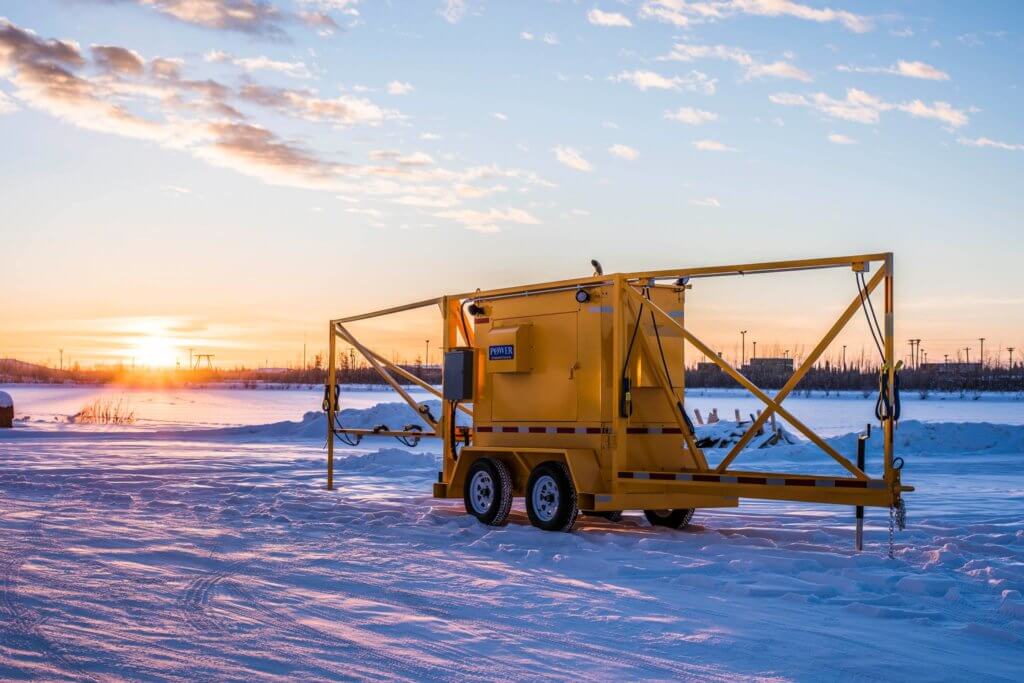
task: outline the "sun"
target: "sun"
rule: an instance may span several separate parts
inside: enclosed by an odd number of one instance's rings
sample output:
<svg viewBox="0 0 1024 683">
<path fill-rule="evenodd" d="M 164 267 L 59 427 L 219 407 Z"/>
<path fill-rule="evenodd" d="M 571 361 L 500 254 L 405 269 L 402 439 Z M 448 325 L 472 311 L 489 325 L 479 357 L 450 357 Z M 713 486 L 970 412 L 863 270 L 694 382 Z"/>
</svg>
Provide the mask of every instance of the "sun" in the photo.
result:
<svg viewBox="0 0 1024 683">
<path fill-rule="evenodd" d="M 178 357 L 178 350 L 172 339 L 166 336 L 158 334 L 152 334 L 138 338 L 130 352 L 136 364 L 153 367 L 170 367 L 174 366 Z"/>
</svg>

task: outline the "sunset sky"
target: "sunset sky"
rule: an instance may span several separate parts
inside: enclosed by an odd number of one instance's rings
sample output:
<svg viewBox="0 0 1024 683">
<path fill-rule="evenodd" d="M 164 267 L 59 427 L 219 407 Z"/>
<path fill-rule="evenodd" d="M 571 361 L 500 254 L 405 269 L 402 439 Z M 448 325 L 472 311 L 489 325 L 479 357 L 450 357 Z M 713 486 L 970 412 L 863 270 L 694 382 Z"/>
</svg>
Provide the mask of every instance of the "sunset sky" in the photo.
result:
<svg viewBox="0 0 1024 683">
<path fill-rule="evenodd" d="M 174 365 L 192 347 L 224 365 L 285 365 L 326 346 L 327 319 L 451 292 L 589 275 L 591 258 L 601 259 L 607 272 L 892 250 L 897 256 L 898 340 L 919 336 L 933 361 L 985 339 L 988 358 L 1012 345 L 1024 350 L 1024 82 L 1024 4 L 754 0 L 557 2 L 316 0 L 6 0 L 0 3 L 0 356 L 56 364 L 60 347 L 72 362 Z M 690 329 L 732 357 L 742 328 L 767 351 L 811 345 L 857 292 L 849 271 L 739 282 L 699 282 L 691 294 Z M 416 316 L 364 330 L 383 350 L 412 359 L 437 332 Z M 856 356 L 870 341 L 859 317 L 842 340 Z"/>
</svg>

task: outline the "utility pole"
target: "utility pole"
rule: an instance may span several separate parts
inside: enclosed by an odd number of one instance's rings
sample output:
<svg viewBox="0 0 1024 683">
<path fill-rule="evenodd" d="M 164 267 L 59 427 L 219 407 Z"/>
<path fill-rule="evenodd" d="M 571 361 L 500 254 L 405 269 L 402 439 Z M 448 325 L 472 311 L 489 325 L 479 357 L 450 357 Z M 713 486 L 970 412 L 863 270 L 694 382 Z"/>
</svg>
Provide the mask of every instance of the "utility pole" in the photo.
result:
<svg viewBox="0 0 1024 683">
<path fill-rule="evenodd" d="M 970 347 L 965 347 L 966 358 L 966 362 L 969 366 L 970 362 Z"/>
<path fill-rule="evenodd" d="M 1009 367 L 1012 373 L 1013 365 L 1013 355 L 1015 348 L 1016 347 L 1008 347 L 1009 357 Z"/>
<path fill-rule="evenodd" d="M 981 337 L 983 338 L 979 338 L 980 346 L 980 365 L 983 370 L 985 360 L 984 349 L 984 343 L 986 338 Z"/>
<path fill-rule="evenodd" d="M 752 355 L 752 359 L 757 357 L 756 354 L 756 349 L 757 341 L 755 340 L 751 342 L 753 346 Z"/>
<path fill-rule="evenodd" d="M 429 349 L 430 341 L 428 338 L 425 342 L 425 346 L 424 365 L 425 366 L 429 365 Z"/>
<path fill-rule="evenodd" d="M 847 345 L 843 345 L 842 348 L 842 366 L 844 373 L 846 370 L 846 353 Z"/>
<path fill-rule="evenodd" d="M 741 338 L 741 368 L 745 363 L 745 336 L 747 332 L 746 330 L 740 330 Z"/>
</svg>

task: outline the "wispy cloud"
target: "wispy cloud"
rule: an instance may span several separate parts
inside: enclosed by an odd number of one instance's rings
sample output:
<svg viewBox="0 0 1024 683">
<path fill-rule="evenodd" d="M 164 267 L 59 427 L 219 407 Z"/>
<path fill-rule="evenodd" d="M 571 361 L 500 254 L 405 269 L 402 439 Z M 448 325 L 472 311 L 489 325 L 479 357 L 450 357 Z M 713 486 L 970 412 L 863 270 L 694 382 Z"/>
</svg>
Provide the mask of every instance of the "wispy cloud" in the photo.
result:
<svg viewBox="0 0 1024 683">
<path fill-rule="evenodd" d="M 665 112 L 664 118 L 686 124 L 691 125 L 700 125 L 704 123 L 716 120 L 719 117 L 715 113 L 690 107 L 680 107 L 679 109 Z"/>
<path fill-rule="evenodd" d="M 289 62 L 273 59 L 265 56 L 251 57 L 237 57 L 222 51 L 214 50 L 207 52 L 204 56 L 204 61 L 211 63 L 229 63 L 248 72 L 267 71 L 276 72 L 300 79 L 310 79 L 312 75 L 306 64 L 300 61 Z"/>
<path fill-rule="evenodd" d="M 337 126 L 368 125 L 379 125 L 386 121 L 402 118 L 397 111 L 381 107 L 368 99 L 345 94 L 332 98 L 322 98 L 314 90 L 299 90 L 249 84 L 242 87 L 238 94 L 241 100 L 276 110 L 281 113 L 310 121 L 328 122 Z"/>
<path fill-rule="evenodd" d="M 658 58 L 659 61 L 672 61 L 689 62 L 705 59 L 715 59 L 734 62 L 744 69 L 744 78 L 748 80 L 769 77 L 799 80 L 806 82 L 813 80 L 810 75 L 790 62 L 780 60 L 769 63 L 761 63 L 745 50 L 739 48 L 722 45 L 699 45 L 683 43 L 676 43 L 669 53 Z"/>
<path fill-rule="evenodd" d="M 635 148 L 622 144 L 614 144 L 608 148 L 608 152 L 613 156 L 624 160 L 633 161 L 639 158 L 639 152 Z"/>
<path fill-rule="evenodd" d="M 966 146 L 984 148 L 991 148 L 1009 151 L 1024 151 L 1024 143 L 1009 143 L 995 140 L 985 137 L 971 138 L 960 138 L 956 141 L 962 145 Z"/>
<path fill-rule="evenodd" d="M 443 211 L 433 214 L 437 217 L 456 221 L 468 229 L 485 233 L 494 233 L 500 231 L 500 223 L 511 223 L 525 225 L 537 225 L 541 221 L 528 212 L 520 209 L 510 208 L 502 210 L 493 208 L 485 211 L 468 209 Z"/>
<path fill-rule="evenodd" d="M 665 90 L 679 90 L 683 89 L 703 92 L 707 94 L 714 94 L 717 81 L 698 71 L 692 71 L 687 77 L 673 76 L 664 76 L 656 72 L 645 70 L 636 70 L 632 71 L 624 71 L 608 78 L 614 82 L 624 82 L 632 84 L 641 91 L 646 91 L 650 89 Z"/>
<path fill-rule="evenodd" d="M 632 22 L 625 15 L 615 12 L 605 12 L 597 8 L 589 10 L 587 16 L 588 22 L 594 25 L 606 27 L 632 27 Z"/>
<path fill-rule="evenodd" d="M 884 67 L 861 67 L 849 65 L 840 65 L 836 67 L 837 71 L 852 73 L 874 73 L 896 75 L 919 79 L 943 81 L 950 78 L 946 72 L 926 63 L 918 61 L 905 61 L 901 60 L 892 65 Z"/>
<path fill-rule="evenodd" d="M 454 24 L 460 22 L 467 12 L 468 8 L 466 0 L 444 0 L 438 12 L 447 22 Z"/>
<path fill-rule="evenodd" d="M 807 107 L 832 118 L 866 124 L 877 124 L 883 111 L 899 110 L 916 118 L 925 118 L 939 121 L 954 129 L 968 124 L 968 112 L 955 108 L 947 102 L 936 101 L 929 105 L 918 99 L 904 103 L 889 103 L 876 96 L 855 88 L 849 88 L 844 99 L 840 100 L 821 92 L 808 95 L 789 93 L 779 93 L 769 96 L 770 101 L 778 105 Z"/>
<path fill-rule="evenodd" d="M 392 81 L 387 84 L 387 92 L 391 95 L 398 96 L 408 94 L 414 90 L 414 86 L 408 82 Z"/>
<path fill-rule="evenodd" d="M 124 2 L 155 11 L 162 15 L 178 21 L 205 28 L 242 33 L 276 39 L 287 38 L 287 27 L 294 24 L 310 26 L 328 34 L 339 27 L 327 11 L 302 11 L 294 13 L 281 9 L 267 0 L 87 0 L 98 3 Z M 304 4 L 316 4 L 327 9 L 351 9 L 355 2 L 311 2 L 304 0 Z"/>
<path fill-rule="evenodd" d="M 837 133 L 830 133 L 827 137 L 828 141 L 833 142 L 831 143 L 842 145 L 853 145 L 858 143 L 851 138 L 843 134 Z"/>
<path fill-rule="evenodd" d="M 248 77 L 236 88 L 211 79 L 191 80 L 185 75 L 190 68 L 182 59 L 146 58 L 137 52 L 115 46 L 93 46 L 88 60 L 76 42 L 46 39 L 0 18 L 0 80 L 14 85 L 13 96 L 21 103 L 85 129 L 154 142 L 164 148 L 184 152 L 213 165 L 232 170 L 274 185 L 328 191 L 346 197 L 368 197 L 429 209 L 463 210 L 463 202 L 507 190 L 506 182 L 520 192 L 553 185 L 529 171 L 487 165 L 458 169 L 444 168 L 427 152 L 380 151 L 367 163 L 342 162 L 304 142 L 291 139 L 254 120 L 248 110 L 269 110 L 320 124 L 339 126 L 381 126 L 402 116 L 367 99 L 346 94 L 326 99 L 314 91 L 265 86 Z M 528 223 L 530 214 L 511 208 L 492 214 L 482 224 L 467 213 L 462 217 L 476 225 L 495 226 L 504 220 Z M 238 110 L 235 104 L 246 104 L 246 114 Z"/>
<path fill-rule="evenodd" d="M 712 140 L 700 140 L 693 142 L 694 148 L 700 151 L 723 152 L 733 152 L 738 151 L 734 148 L 726 145 L 718 141 Z"/>
<path fill-rule="evenodd" d="M 711 22 L 730 18 L 741 14 L 746 15 L 773 17 L 785 16 L 820 23 L 837 22 L 852 32 L 861 33 L 869 31 L 873 28 L 872 21 L 867 17 L 843 10 L 810 7 L 791 0 L 710 0 L 702 1 L 680 0 L 646 0 L 641 6 L 639 14 L 643 18 L 658 20 L 679 27 L 687 27 L 694 23 Z"/>
<path fill-rule="evenodd" d="M 11 98 L 1 91 L 0 92 L 0 114 L 6 114 L 18 111 L 18 107 Z"/>
<path fill-rule="evenodd" d="M 556 146 L 553 150 L 556 160 L 560 163 L 574 170 L 585 172 L 590 172 L 592 168 L 591 164 L 587 161 L 577 149 L 566 146 Z"/>
<path fill-rule="evenodd" d="M 721 203 L 717 198 L 711 197 L 704 198 L 696 198 L 688 200 L 690 204 L 696 206 L 710 208 L 721 208 Z"/>
</svg>

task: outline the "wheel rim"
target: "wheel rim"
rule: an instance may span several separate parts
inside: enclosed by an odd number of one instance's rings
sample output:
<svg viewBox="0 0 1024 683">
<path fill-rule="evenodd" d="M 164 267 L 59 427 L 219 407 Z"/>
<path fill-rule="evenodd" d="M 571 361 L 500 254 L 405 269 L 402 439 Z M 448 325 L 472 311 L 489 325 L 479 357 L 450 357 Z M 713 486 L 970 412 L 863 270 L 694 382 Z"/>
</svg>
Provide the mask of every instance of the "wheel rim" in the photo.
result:
<svg viewBox="0 0 1024 683">
<path fill-rule="evenodd" d="M 663 510 L 652 510 L 653 515 L 659 518 L 664 519 L 669 518 L 673 510 L 665 509 Z"/>
<path fill-rule="evenodd" d="M 482 514 L 487 512 L 490 508 L 494 499 L 494 489 L 493 480 L 490 474 L 485 471 L 477 471 L 471 479 L 470 488 L 470 497 L 473 508 L 476 513 Z"/>
<path fill-rule="evenodd" d="M 549 522 L 556 516 L 559 506 L 559 491 L 557 483 L 551 475 L 543 475 L 536 480 L 531 497 L 535 515 L 543 522 Z"/>
</svg>

